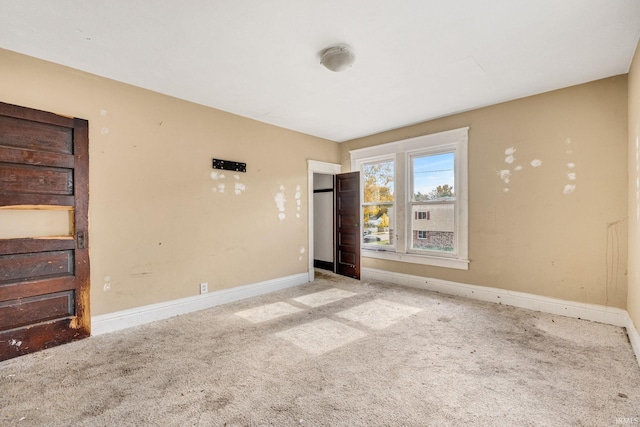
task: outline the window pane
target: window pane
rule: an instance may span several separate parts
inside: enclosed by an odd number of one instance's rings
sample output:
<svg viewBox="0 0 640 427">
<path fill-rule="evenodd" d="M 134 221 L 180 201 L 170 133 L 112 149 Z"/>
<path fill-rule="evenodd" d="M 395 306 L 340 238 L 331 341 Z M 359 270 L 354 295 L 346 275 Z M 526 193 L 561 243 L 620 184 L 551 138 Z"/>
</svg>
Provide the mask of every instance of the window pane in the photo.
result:
<svg viewBox="0 0 640 427">
<path fill-rule="evenodd" d="M 369 203 L 394 202 L 394 165 L 393 160 L 373 163 L 365 164 L 363 169 L 364 181 L 364 203 Z"/>
<path fill-rule="evenodd" d="M 415 250 L 425 250 L 432 251 L 453 252 L 454 248 L 455 213 L 454 208 L 454 203 L 442 203 L 444 204 L 413 205 L 411 210 L 412 236 L 411 248 Z"/>
<path fill-rule="evenodd" d="M 443 200 L 451 199 L 455 197 L 454 188 L 454 152 L 433 155 L 412 157 L 412 163 L 413 177 L 412 175 L 413 190 L 412 201 Z"/>
<path fill-rule="evenodd" d="M 372 244 L 386 246 L 393 246 L 394 238 L 394 206 L 391 204 L 379 204 L 377 205 L 368 205 L 363 207 L 364 214 L 363 223 L 363 244 Z"/>
</svg>

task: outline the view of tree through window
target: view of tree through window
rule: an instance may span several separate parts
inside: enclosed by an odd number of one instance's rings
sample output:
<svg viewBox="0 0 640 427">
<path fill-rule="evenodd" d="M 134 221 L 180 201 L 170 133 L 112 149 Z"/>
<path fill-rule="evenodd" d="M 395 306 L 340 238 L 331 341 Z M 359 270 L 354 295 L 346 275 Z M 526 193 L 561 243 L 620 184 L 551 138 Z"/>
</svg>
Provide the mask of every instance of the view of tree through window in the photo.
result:
<svg viewBox="0 0 640 427">
<path fill-rule="evenodd" d="M 411 226 L 412 234 L 411 249 L 416 250 L 450 252 L 454 251 L 455 211 L 455 192 L 454 153 L 443 153 L 443 154 L 412 156 L 412 177 Z"/>
<path fill-rule="evenodd" d="M 366 244 L 389 245 L 393 245 L 394 209 L 394 162 L 391 160 L 365 164 L 363 173 L 364 189 L 363 212 L 363 242 Z"/>
</svg>

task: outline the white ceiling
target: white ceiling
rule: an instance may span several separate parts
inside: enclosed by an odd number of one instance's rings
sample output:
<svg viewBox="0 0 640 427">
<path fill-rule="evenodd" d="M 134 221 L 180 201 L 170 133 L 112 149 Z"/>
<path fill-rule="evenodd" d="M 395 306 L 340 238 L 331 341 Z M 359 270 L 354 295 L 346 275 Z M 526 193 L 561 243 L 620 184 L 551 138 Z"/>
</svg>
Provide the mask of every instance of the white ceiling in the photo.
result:
<svg viewBox="0 0 640 427">
<path fill-rule="evenodd" d="M 179 0 L 0 0 L 0 47 L 290 129 L 336 141 L 343 141 L 491 104 L 628 72 L 629 66 L 640 35 L 640 0 Z M 358 56 L 353 68 L 341 73 L 333 73 L 319 65 L 319 52 L 337 42 L 351 45 Z"/>
</svg>

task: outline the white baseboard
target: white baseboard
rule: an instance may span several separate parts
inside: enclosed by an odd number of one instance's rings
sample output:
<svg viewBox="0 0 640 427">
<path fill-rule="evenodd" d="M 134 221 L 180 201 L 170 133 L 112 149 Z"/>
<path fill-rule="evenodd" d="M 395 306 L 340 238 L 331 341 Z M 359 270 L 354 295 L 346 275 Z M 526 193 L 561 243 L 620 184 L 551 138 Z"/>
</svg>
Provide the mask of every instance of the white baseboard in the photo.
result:
<svg viewBox="0 0 640 427">
<path fill-rule="evenodd" d="M 628 323 L 626 327 L 626 331 L 639 364 L 640 366 L 640 335 L 633 322 L 627 314 L 628 319 Z"/>
<path fill-rule="evenodd" d="M 502 304 L 548 313 L 598 322 L 626 328 L 633 349 L 640 365 L 640 336 L 627 311 L 622 309 L 593 304 L 582 303 L 541 296 L 532 294 L 489 287 L 478 286 L 387 271 L 362 267 L 361 272 L 362 279 L 376 280 L 458 296 L 484 301 Z"/>
<path fill-rule="evenodd" d="M 180 299 L 159 303 L 92 317 L 91 335 L 98 335 L 169 318 L 175 316 L 197 311 L 240 300 L 304 284 L 309 282 L 308 272 L 285 277 L 208 293 Z"/>
</svg>

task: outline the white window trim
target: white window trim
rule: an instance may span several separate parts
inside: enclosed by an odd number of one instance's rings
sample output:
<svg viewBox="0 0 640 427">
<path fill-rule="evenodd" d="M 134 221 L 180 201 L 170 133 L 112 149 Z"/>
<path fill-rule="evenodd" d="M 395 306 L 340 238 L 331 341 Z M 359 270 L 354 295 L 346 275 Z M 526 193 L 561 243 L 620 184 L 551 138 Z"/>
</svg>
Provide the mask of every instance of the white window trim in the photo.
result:
<svg viewBox="0 0 640 427">
<path fill-rule="evenodd" d="M 468 270 L 469 263 L 468 252 L 468 127 L 422 136 L 350 151 L 352 171 L 360 171 L 362 164 L 367 163 L 393 155 L 395 156 L 395 178 L 394 182 L 396 226 L 396 241 L 395 250 L 374 249 L 362 247 L 362 257 L 383 259 L 457 269 Z M 410 167 L 409 159 L 412 154 L 421 152 L 425 150 L 438 150 L 455 151 L 456 218 L 456 229 L 455 234 L 457 249 L 455 256 L 445 254 L 436 256 L 432 253 L 426 254 L 417 254 L 408 250 L 410 243 L 407 237 L 410 229 L 410 220 L 407 216 L 407 189 L 409 185 L 409 176 L 407 172 Z"/>
</svg>

